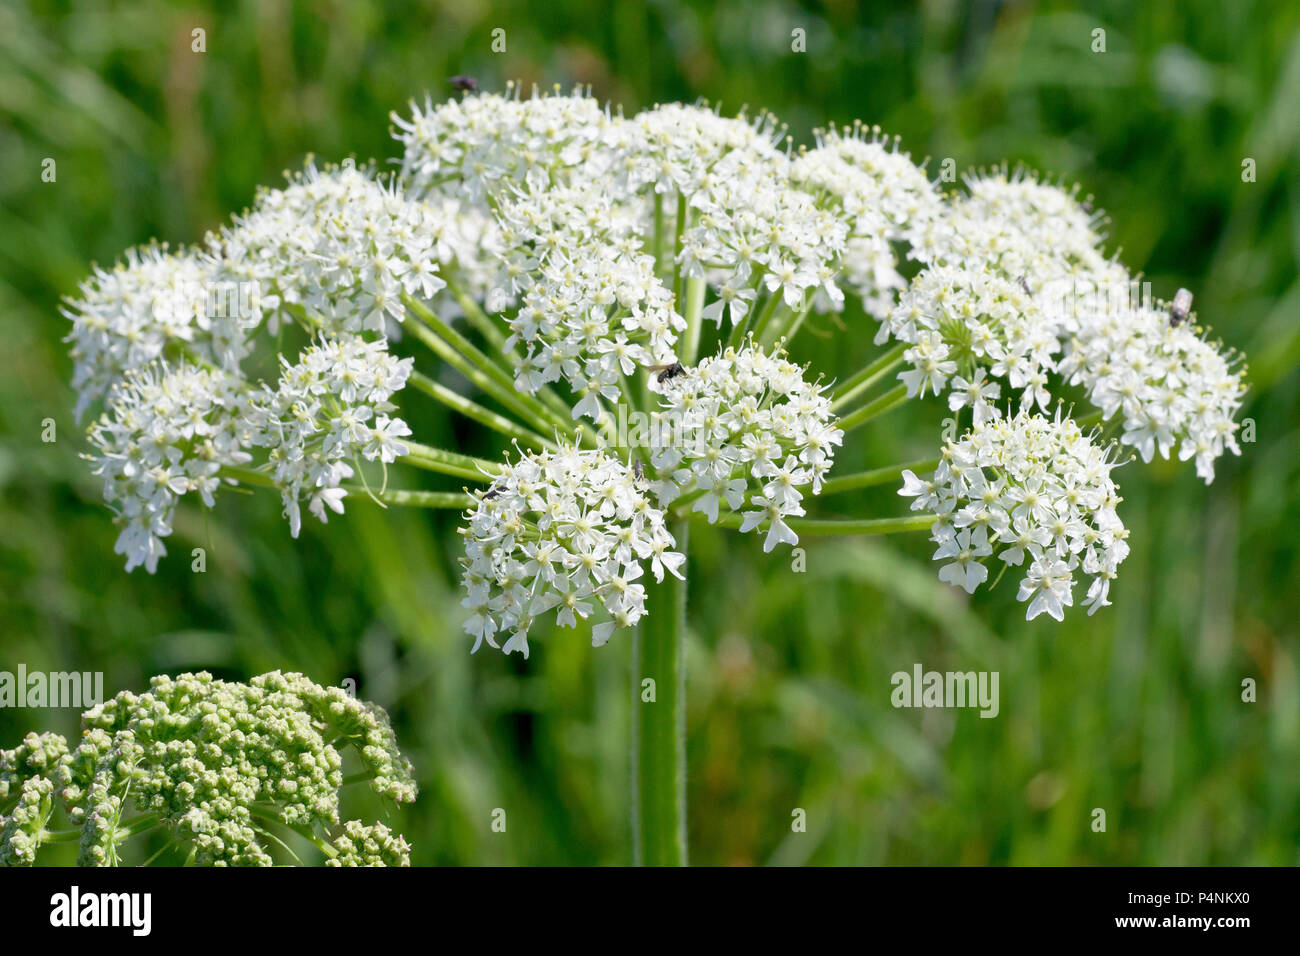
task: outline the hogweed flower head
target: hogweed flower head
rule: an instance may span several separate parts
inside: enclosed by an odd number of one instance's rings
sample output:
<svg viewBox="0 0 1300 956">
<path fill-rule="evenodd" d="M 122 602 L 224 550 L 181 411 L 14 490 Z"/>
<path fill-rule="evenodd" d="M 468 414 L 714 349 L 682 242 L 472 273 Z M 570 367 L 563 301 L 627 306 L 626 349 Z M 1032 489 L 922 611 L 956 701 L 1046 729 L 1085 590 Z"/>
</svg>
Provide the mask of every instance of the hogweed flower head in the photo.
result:
<svg viewBox="0 0 1300 956">
<path fill-rule="evenodd" d="M 263 190 L 252 208 L 210 239 L 211 254 L 226 273 L 256 284 L 268 309 L 268 331 L 275 334 L 279 306 L 303 308 L 328 331 L 356 333 L 365 330 L 382 334 L 405 318 L 402 294 L 431 299 L 447 284 L 439 274 L 441 261 L 476 260 L 480 253 L 458 241 L 461 237 L 434 208 L 412 201 L 368 169 L 350 165 L 319 170 L 311 163 L 283 189 Z"/>
<path fill-rule="evenodd" d="M 176 361 L 186 358 L 232 370 L 245 353 L 246 326 L 261 321 L 257 294 L 242 289 L 195 250 L 169 251 L 165 246 L 153 245 L 128 251 L 124 261 L 108 270 L 98 269 L 81 284 L 78 297 L 67 300 L 62 311 L 73 324 L 67 340 L 74 363 L 73 386 L 77 393 L 76 413 L 79 419 L 91 404 L 103 400 L 122 378 L 159 360 Z"/>
<path fill-rule="evenodd" d="M 296 536 L 303 502 L 322 521 L 367 484 L 363 462 L 406 464 L 486 484 L 464 518 L 466 604 L 475 641 L 526 653 L 532 623 L 553 612 L 561 625 L 590 617 L 596 644 L 651 612 L 642 581 L 683 568 L 668 522 L 690 516 L 765 533 L 765 552 L 811 531 L 912 530 L 921 521 L 804 522 L 808 496 L 821 493 L 843 435 L 913 397 L 938 395 L 974 428 L 950 448 L 923 496 L 913 475 L 906 487 L 937 512 L 944 577 L 973 590 L 988 563 L 1026 565 L 1028 613 L 1061 615 L 1076 576 L 1091 577 L 1087 604 L 1100 607 L 1125 547 L 1105 491 L 1111 459 L 1066 418 L 1043 419 L 1063 387 L 1078 387 L 1144 459 L 1177 454 L 1210 481 L 1219 455 L 1239 451 L 1235 431 L 1244 386 L 1235 356 L 1209 344 L 1181 306 L 1091 307 L 1086 292 L 1130 287 L 1129 271 L 1103 249 L 1105 218 L 1079 190 L 1003 167 L 966 175 L 963 189 L 944 195 L 894 139 L 864 124 L 818 132 L 815 147 L 793 151 L 772 115 L 726 117 L 704 105 L 664 104 L 628 117 L 579 90 L 522 97 L 514 86 L 503 96 L 475 93 L 393 117 L 401 171 L 387 179 L 368 166 L 308 166 L 194 250 L 148 247 L 93 275 L 68 305 L 79 412 L 100 401 L 106 410 L 91 432 L 96 471 L 124 529 L 117 543 L 129 566 L 155 567 L 177 503 L 193 491 L 206 506 L 223 481 L 274 486 Z M 847 292 L 880 322 L 877 344 L 896 344 L 831 393 L 781 351 L 798 330 L 841 312 Z M 418 445 L 393 401 L 408 380 L 423 394 L 520 444 L 504 470 L 456 452 Z M 478 390 L 462 396 L 394 352 L 414 339 Z M 461 508 L 469 498 L 452 492 L 387 490 L 387 470 L 378 502 Z M 279 381 L 257 385 L 242 368 L 267 360 L 272 335 L 297 339 L 279 358 Z M 610 429 L 628 411 L 650 422 L 648 442 L 630 441 Z M 381 830 L 362 829 L 346 839 L 381 855 L 392 843 Z M 1033 487 L 1051 499 L 1050 513 L 1001 499 Z M 829 482 L 836 492 L 875 484 L 888 467 Z M 250 293 L 233 311 L 212 300 L 228 285 Z M 862 394 L 890 373 L 903 382 L 872 398 Z"/>
<path fill-rule="evenodd" d="M 401 177 L 414 196 L 467 197 L 471 202 L 487 204 L 494 195 L 511 187 L 544 186 L 564 181 L 576 168 L 588 168 L 616 120 L 598 102 L 579 87 L 569 94 L 542 95 L 534 88 L 532 97 L 521 97 L 519 87 L 511 83 L 510 95 L 482 93 L 435 104 L 428 98 L 422 107 L 412 100 L 409 120 L 393 112 L 394 138 L 402 144 Z"/>
<path fill-rule="evenodd" d="M 1076 576 L 1090 579 L 1085 601 L 1089 614 L 1108 604 L 1109 585 L 1129 550 L 1126 530 L 1116 511 L 1121 498 L 1110 474 L 1116 463 L 1072 420 L 1062 415 L 1050 419 L 1023 411 L 1013 418 L 998 417 L 975 426 L 959 440 L 948 444 L 934 473 L 923 479 L 906 469 L 900 495 L 914 498 L 912 508 L 936 515 L 931 538 L 938 546 L 933 560 L 944 562 L 938 577 L 971 593 L 989 578 L 989 566 L 1024 570 L 1017 599 L 1028 602 L 1027 621 L 1044 612 L 1062 621 L 1065 607 L 1073 605 Z"/>
<path fill-rule="evenodd" d="M 38 850 L 53 834 L 46 828 L 57 799 L 80 832 L 79 865 L 117 865 L 123 843 L 144 828 L 124 818 L 131 806 L 165 831 L 199 865 L 270 865 L 284 830 L 293 830 L 314 842 L 337 865 L 407 865 L 410 847 L 380 824 L 370 828 L 350 820 L 331 846 L 328 831 L 340 824 L 339 791 L 344 783 L 342 749 L 353 749 L 373 792 L 396 803 L 411 803 L 418 793 L 411 766 L 399 750 L 385 711 L 335 688 L 320 687 L 300 674 L 267 673 L 245 684 L 216 680 L 207 672 L 154 678 L 146 694 L 123 693 L 83 713 L 81 739 L 74 749 L 61 736 L 30 734 L 17 749 L 0 751 L 0 804 L 17 793 L 18 806 L 0 817 L 0 864 L 32 863 Z"/>
</svg>

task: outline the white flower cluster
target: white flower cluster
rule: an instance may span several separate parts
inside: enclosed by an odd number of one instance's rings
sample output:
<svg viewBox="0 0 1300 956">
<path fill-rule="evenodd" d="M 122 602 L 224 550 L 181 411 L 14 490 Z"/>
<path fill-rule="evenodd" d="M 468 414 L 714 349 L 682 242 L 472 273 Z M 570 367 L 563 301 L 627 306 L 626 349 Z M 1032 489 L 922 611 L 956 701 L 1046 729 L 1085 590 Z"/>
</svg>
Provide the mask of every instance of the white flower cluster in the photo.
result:
<svg viewBox="0 0 1300 956">
<path fill-rule="evenodd" d="M 295 365 L 282 358 L 283 367 L 277 389 L 261 388 L 250 397 L 244 420 L 248 444 L 269 449 L 270 472 L 280 492 L 293 537 L 297 537 L 301 524 L 300 500 L 308 499 L 310 511 L 324 523 L 327 519 L 326 508 L 343 514 L 345 492 L 340 483 L 353 475 L 357 456 L 387 464 L 409 451 L 399 439 L 412 433 L 404 420 L 390 416 L 395 407 L 389 400 L 393 393 L 404 387 L 414 360 L 390 356 L 384 340 L 369 342 L 357 336 L 346 335 L 320 341 L 304 349 Z"/>
<path fill-rule="evenodd" d="M 467 595 L 462 604 L 472 612 L 464 627 L 475 638 L 474 651 L 484 642 L 498 648 L 496 635 L 511 633 L 501 650 L 528 653 L 528 633 L 538 616 L 554 610 L 557 625 L 575 627 L 578 618 L 589 619 L 598 605 L 609 616 L 592 627 L 592 645 L 604 645 L 615 630 L 632 626 L 646 613 L 644 584 L 639 583 L 647 560 L 657 581 L 668 572 L 680 578 L 684 555 L 671 550 L 676 542 L 665 526 L 664 513 L 652 504 L 648 489 L 633 469 L 600 451 L 565 447 L 554 453 L 530 453 L 503 468 L 488 491 L 479 493 L 461 531 L 466 543 L 462 582 Z"/>
<path fill-rule="evenodd" d="M 899 376 L 913 396 L 928 390 L 938 394 L 951 385 L 950 409 L 972 406 L 976 420 L 983 421 L 995 413 L 990 402 L 1001 395 L 1001 386 L 988 378 L 1004 380 L 1023 407 L 1047 409 L 1052 398 L 1047 386 L 1062 349 L 1066 318 L 1059 292 L 1062 284 L 1077 281 L 1090 284 L 1115 281 L 1123 270 L 1099 252 L 1100 235 L 1093 230 L 1095 217 L 1082 210 L 1072 193 L 1019 174 L 1009 178 L 1001 174 L 968 177 L 970 196 L 954 199 L 942 215 L 917 230 L 915 254 L 928 264 L 901 294 L 877 333 L 877 345 L 892 339 L 908 345 L 903 358 L 912 368 Z"/>
<path fill-rule="evenodd" d="M 128 571 L 142 564 L 153 574 L 159 558 L 167 553 L 161 539 L 169 535 L 175 505 L 182 496 L 195 491 L 208 507 L 221 480 L 216 476 L 222 465 L 242 466 L 252 459 L 244 448 L 239 420 L 246 403 L 240 380 L 224 372 L 196 367 L 183 361 L 170 370 L 159 362 L 128 374 L 114 387 L 108 409 L 88 432 L 95 451 L 93 473 L 102 478 L 104 498 L 117 513 L 116 522 L 122 526 L 114 551 L 125 556 Z"/>
<path fill-rule="evenodd" d="M 613 172 L 624 174 L 627 192 L 638 193 L 647 185 L 660 195 L 690 197 L 714 184 L 720 178 L 718 169 L 725 166 L 732 175 L 748 178 L 762 169 L 779 170 L 785 156 L 776 148 L 786 130 L 766 111 L 752 121 L 743 115 L 731 119 L 700 105 L 671 103 L 658 105 L 613 128 L 606 140 L 619 157 Z"/>
<path fill-rule="evenodd" d="M 250 448 L 268 448 L 273 480 L 280 489 L 293 535 L 300 529 L 299 500 L 307 497 L 312 513 L 325 522 L 327 509 L 343 512 L 341 481 L 352 476 L 356 456 L 388 463 L 408 451 L 399 438 L 411 434 L 403 420 L 392 417 L 391 395 L 406 384 L 412 361 L 388 355 L 385 341 L 368 342 L 356 336 L 346 335 L 308 346 L 295 364 L 285 363 L 278 387 L 252 389 L 236 375 L 183 362 L 170 367 L 158 362 L 129 374 L 113 389 L 106 411 L 89 431 L 95 474 L 103 479 L 103 493 L 122 527 L 114 550 L 125 557 L 128 572 L 141 564 L 152 574 L 166 551 L 162 539 L 169 535 L 175 506 L 184 495 L 195 492 L 207 508 L 213 506 L 222 467 L 244 467 L 254 461 Z"/>
<path fill-rule="evenodd" d="M 843 436 L 822 385 L 805 381 L 803 369 L 787 360 L 782 351 L 769 355 L 749 343 L 737 351 L 731 349 L 667 380 L 660 387 L 664 401 L 651 430 L 651 462 L 665 479 L 658 490 L 662 501 L 670 501 L 682 495 L 696 496 L 692 508 L 716 523 L 721 508 L 742 513 L 741 532 L 767 528 L 764 550 L 770 553 L 778 543 L 796 544 L 799 538 L 784 519 L 804 515 L 804 489 L 817 495 Z"/>
<path fill-rule="evenodd" d="M 156 816 L 167 834 L 191 852 L 187 861 L 200 865 L 273 865 L 272 852 L 286 826 L 312 836 L 337 865 L 407 865 L 410 847 L 384 827 L 347 822 L 331 847 L 325 843 L 329 828 L 339 825 L 339 791 L 344 782 L 342 749 L 352 747 L 374 793 L 396 803 L 411 803 L 418 793 L 411 766 L 399 750 L 386 712 L 339 689 L 319 686 L 301 675 L 274 672 L 259 676 L 246 684 L 216 680 L 206 672 L 154 678 L 146 694 L 122 693 L 82 714 L 82 739 L 72 751 L 62 736 L 29 734 L 18 748 L 0 751 L 0 802 L 16 791 L 22 799 L 11 815 L 0 814 L 0 864 L 31 864 L 48 834 L 45 828 L 56 795 L 81 833 L 78 865 L 117 865 L 120 846 L 133 835 L 123 814 L 131 803 L 146 816 Z"/>
<path fill-rule="evenodd" d="M 912 245 L 943 215 L 942 199 L 924 172 L 905 152 L 900 152 L 898 138 L 885 138 L 878 127 L 867 127 L 859 123 L 842 131 L 833 128 L 817 133 L 817 148 L 802 151 L 791 165 L 791 178 L 807 190 L 833 198 L 833 209 L 847 221 L 848 237 L 843 258 L 844 282 L 861 299 L 866 313 L 877 316 L 887 315 L 905 284 L 893 243 Z"/>
<path fill-rule="evenodd" d="M 92 403 L 105 399 L 113 386 L 130 373 L 160 359 L 174 361 L 185 357 L 233 368 L 244 355 L 245 324 L 261 321 L 256 295 L 243 295 L 244 313 L 228 300 L 240 301 L 241 290 L 224 280 L 214 265 L 192 250 L 169 251 L 165 246 L 153 245 L 128 251 L 124 260 L 109 270 L 98 269 L 80 285 L 79 296 L 66 302 L 62 312 L 74 323 L 67 338 L 74 363 L 73 386 L 78 395 L 76 413 L 79 419 Z"/>
<path fill-rule="evenodd" d="M 459 247 L 460 235 L 435 218 L 435 209 L 408 200 L 393 185 L 376 179 L 370 170 L 346 166 L 319 171 L 311 163 L 284 188 L 261 191 L 253 208 L 209 240 L 213 254 L 227 273 L 258 284 L 264 304 L 273 308 L 281 304 L 305 308 L 310 319 L 322 321 L 329 331 L 369 331 L 384 334 L 405 316 L 402 294 L 429 299 L 446 286 L 439 274 L 439 259 L 475 258 L 479 253 Z M 275 334 L 275 315 L 270 316 L 269 331 Z"/>
<path fill-rule="evenodd" d="M 1101 252 L 1103 218 L 1077 191 L 1041 181 L 1031 174 L 996 172 L 966 178 L 969 195 L 952 200 L 944 215 L 920 229 L 915 254 L 928 264 L 901 294 L 876 336 L 878 345 L 892 339 L 908 346 L 902 356 L 910 368 L 899 374 L 910 395 L 948 391 L 948 405 L 953 411 L 970 406 L 977 424 L 994 416 L 1004 383 L 1023 409 L 1048 409 L 1054 395 L 1051 375 L 1085 388 L 1089 400 L 1107 419 L 1122 411 L 1125 441 L 1149 461 L 1156 452 L 1167 458 L 1176 446 L 1181 459 L 1196 458 L 1197 473 L 1210 482 L 1216 458 L 1228 450 L 1237 453 L 1235 416 L 1245 390 L 1233 356 L 1220 353 L 1190 324 L 1171 318 L 1169 304 L 1139 305 L 1128 271 Z"/>
<path fill-rule="evenodd" d="M 1118 515 L 1119 491 L 1110 474 L 1116 464 L 1070 419 L 1061 417 L 1059 410 L 1054 420 L 1023 411 L 1014 418 L 1000 418 L 975 426 L 959 440 L 946 446 L 936 471 L 925 480 L 906 470 L 901 495 L 915 498 L 911 507 L 937 515 L 931 538 L 938 546 L 933 559 L 944 562 L 939 578 L 972 593 L 990 574 L 985 562 L 995 557 L 1006 567 L 1025 568 L 1017 599 L 1027 603 L 1027 621 L 1045 612 L 1060 622 L 1066 606 L 1073 606 L 1076 575 L 1091 577 L 1084 602 L 1091 613 L 1107 605 L 1110 584 L 1128 553 L 1127 531 Z"/>
<path fill-rule="evenodd" d="M 1167 459 L 1176 446 L 1180 460 L 1195 459 L 1196 472 L 1207 484 L 1214 479 L 1216 459 L 1227 450 L 1240 456 L 1236 435 L 1239 425 L 1233 418 L 1241 406 L 1245 388 L 1233 354 L 1226 356 L 1202 338 L 1190 318 L 1177 324 L 1172 321 L 1168 302 L 1119 310 L 1103 308 L 1076 321 L 1059 371 L 1070 383 L 1084 386 L 1092 403 L 1107 420 L 1118 414 L 1124 423 L 1120 441 L 1136 449 L 1146 463 L 1157 453 Z"/>
<path fill-rule="evenodd" d="M 471 202 L 485 204 L 510 187 L 543 187 L 563 182 L 571 168 L 592 163 L 614 120 L 598 102 L 578 88 L 568 95 L 539 95 L 535 87 L 531 97 L 521 99 L 519 87 L 512 85 L 509 95 L 482 93 L 435 104 L 428 98 L 422 108 L 412 100 L 410 120 L 393 113 L 394 137 L 403 147 L 401 178 L 413 195 L 463 197 Z"/>
<path fill-rule="evenodd" d="M 792 185 L 789 179 L 760 166 L 747 175 L 722 162 L 708 185 L 691 196 L 688 204 L 692 219 L 682 238 L 681 269 L 685 276 L 706 278 L 720 296 L 705 315 L 721 323 L 724 309 L 732 323 L 740 322 L 759 288 L 780 296 L 791 310 L 810 307 L 804 296 L 821 296 L 833 309 L 841 306 L 844 296 L 836 281 L 840 257 L 845 252 L 847 227 L 836 215 L 818 206 L 812 196 Z M 733 152 L 727 159 L 742 156 Z"/>
<path fill-rule="evenodd" d="M 843 300 L 835 279 L 847 232 L 845 224 L 790 181 L 788 158 L 775 147 L 785 130 L 766 112 L 752 122 L 743 117 L 727 118 L 703 107 L 669 104 L 642 113 L 624 125 L 615 168 L 627 171 L 627 191 L 637 194 L 650 185 L 667 228 L 683 228 L 678 264 L 684 276 L 707 279 L 720 297 L 704 311 L 705 317 L 721 323 L 725 315 L 733 324 L 742 321 L 760 289 L 782 296 L 787 306 L 798 309 L 805 294 L 821 293 L 835 307 Z M 684 200 L 690 226 L 677 223 L 678 196 Z"/>
<path fill-rule="evenodd" d="M 1022 406 L 1047 408 L 1051 399 L 1046 387 L 1060 343 L 1051 325 L 1036 320 L 1032 297 L 1018 284 L 994 272 L 980 272 L 964 267 L 934 266 L 920 273 L 904 293 L 877 336 L 878 343 L 889 337 L 912 344 L 903 354 L 911 368 L 898 376 L 912 396 L 941 392 L 951 384 L 949 406 L 953 411 L 971 405 L 976 421 L 982 422 L 997 413 L 992 404 L 1001 394 L 1000 385 L 986 381 L 989 376 L 1006 379 L 1011 389 L 1021 392 Z"/>
<path fill-rule="evenodd" d="M 618 400 L 622 380 L 644 368 L 676 362 L 673 347 L 685 321 L 673 308 L 673 297 L 655 272 L 653 256 L 622 253 L 593 243 L 570 251 L 556 251 L 537 267 L 533 284 L 509 325 L 512 332 L 506 343 L 507 350 L 521 343 L 525 349 L 515 367 L 517 386 L 531 394 L 562 377 L 580 397 L 574 406 L 572 416 L 599 420 L 601 409 L 600 399 Z"/>
</svg>

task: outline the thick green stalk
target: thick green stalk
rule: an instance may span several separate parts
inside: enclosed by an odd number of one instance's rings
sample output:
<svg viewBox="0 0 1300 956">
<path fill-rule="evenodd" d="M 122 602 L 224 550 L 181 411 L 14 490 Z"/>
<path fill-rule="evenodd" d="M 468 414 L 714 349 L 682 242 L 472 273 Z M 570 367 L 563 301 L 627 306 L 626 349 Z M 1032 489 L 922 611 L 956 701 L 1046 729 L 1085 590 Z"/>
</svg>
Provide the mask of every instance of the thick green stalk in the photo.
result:
<svg viewBox="0 0 1300 956">
<path fill-rule="evenodd" d="M 706 283 L 703 277 L 688 277 L 685 284 L 685 311 L 683 315 L 687 323 L 687 327 L 683 336 L 680 359 L 683 365 L 691 366 L 695 363 L 698 353 L 701 334 L 703 302 L 706 290 Z"/>
<path fill-rule="evenodd" d="M 639 866 L 685 866 L 688 862 L 686 830 L 686 728 L 685 618 L 687 583 L 666 573 L 663 583 L 648 582 L 646 606 L 650 610 L 637 627 L 632 671 L 633 743 L 633 825 L 634 859 Z M 679 551 L 687 553 L 688 524 L 681 520 L 671 527 Z"/>
</svg>

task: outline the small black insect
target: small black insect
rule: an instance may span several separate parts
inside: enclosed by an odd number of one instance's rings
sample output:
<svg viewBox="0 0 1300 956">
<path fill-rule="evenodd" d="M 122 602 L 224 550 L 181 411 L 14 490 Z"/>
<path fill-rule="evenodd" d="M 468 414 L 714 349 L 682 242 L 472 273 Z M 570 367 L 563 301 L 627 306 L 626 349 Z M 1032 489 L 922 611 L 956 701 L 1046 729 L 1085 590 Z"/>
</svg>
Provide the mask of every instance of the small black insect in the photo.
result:
<svg viewBox="0 0 1300 956">
<path fill-rule="evenodd" d="M 633 468 L 634 479 L 638 484 L 644 480 L 644 475 L 642 463 L 639 459 L 634 461 Z"/>
<path fill-rule="evenodd" d="M 662 384 L 684 373 L 684 368 L 679 362 L 666 365 L 652 366 L 649 371 L 658 372 L 656 378 L 658 383 Z"/>
<path fill-rule="evenodd" d="M 1021 275 L 1018 280 L 1019 284 L 1026 295 L 1032 297 L 1033 294 L 1025 276 Z"/>
<path fill-rule="evenodd" d="M 482 500 L 490 500 L 499 497 L 501 490 L 494 484 L 488 491 L 483 494 Z"/>
<path fill-rule="evenodd" d="M 467 91 L 476 92 L 478 89 L 478 82 L 476 78 L 468 75 L 457 75 L 450 78 L 448 81 L 454 88 L 460 91 Z"/>
<path fill-rule="evenodd" d="M 1184 288 L 1180 288 L 1175 295 L 1170 307 L 1170 323 L 1172 327 L 1177 327 L 1186 320 L 1190 312 L 1193 296 L 1191 292 Z"/>
</svg>

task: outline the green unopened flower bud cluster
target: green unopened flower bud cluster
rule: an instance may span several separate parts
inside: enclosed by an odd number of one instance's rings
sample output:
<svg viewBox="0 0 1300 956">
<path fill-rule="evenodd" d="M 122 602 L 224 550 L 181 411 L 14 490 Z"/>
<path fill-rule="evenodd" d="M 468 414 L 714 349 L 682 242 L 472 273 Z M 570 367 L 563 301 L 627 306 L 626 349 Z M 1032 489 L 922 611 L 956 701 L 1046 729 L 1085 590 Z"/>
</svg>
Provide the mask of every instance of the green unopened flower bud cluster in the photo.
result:
<svg viewBox="0 0 1300 956">
<path fill-rule="evenodd" d="M 59 734 L 31 734 L 14 750 L 0 750 L 0 865 L 31 865 L 42 845 L 65 836 L 48 828 L 57 798 L 79 833 L 78 864 L 100 866 L 119 864 L 122 845 L 136 834 L 162 826 L 184 861 L 200 865 L 272 865 L 272 852 L 295 833 L 316 845 L 332 865 L 407 865 L 410 846 L 385 826 L 346 821 L 339 836 L 330 836 L 340 825 L 339 792 L 344 782 L 342 751 L 351 745 L 362 775 L 377 794 L 399 804 L 414 801 L 417 791 L 411 766 L 399 750 L 388 717 L 380 707 L 353 698 L 341 689 L 321 687 L 302 675 L 276 672 L 242 683 L 221 681 L 206 673 L 154 677 L 146 694 L 122 693 L 82 714 L 82 739 L 74 750 Z"/>
</svg>

